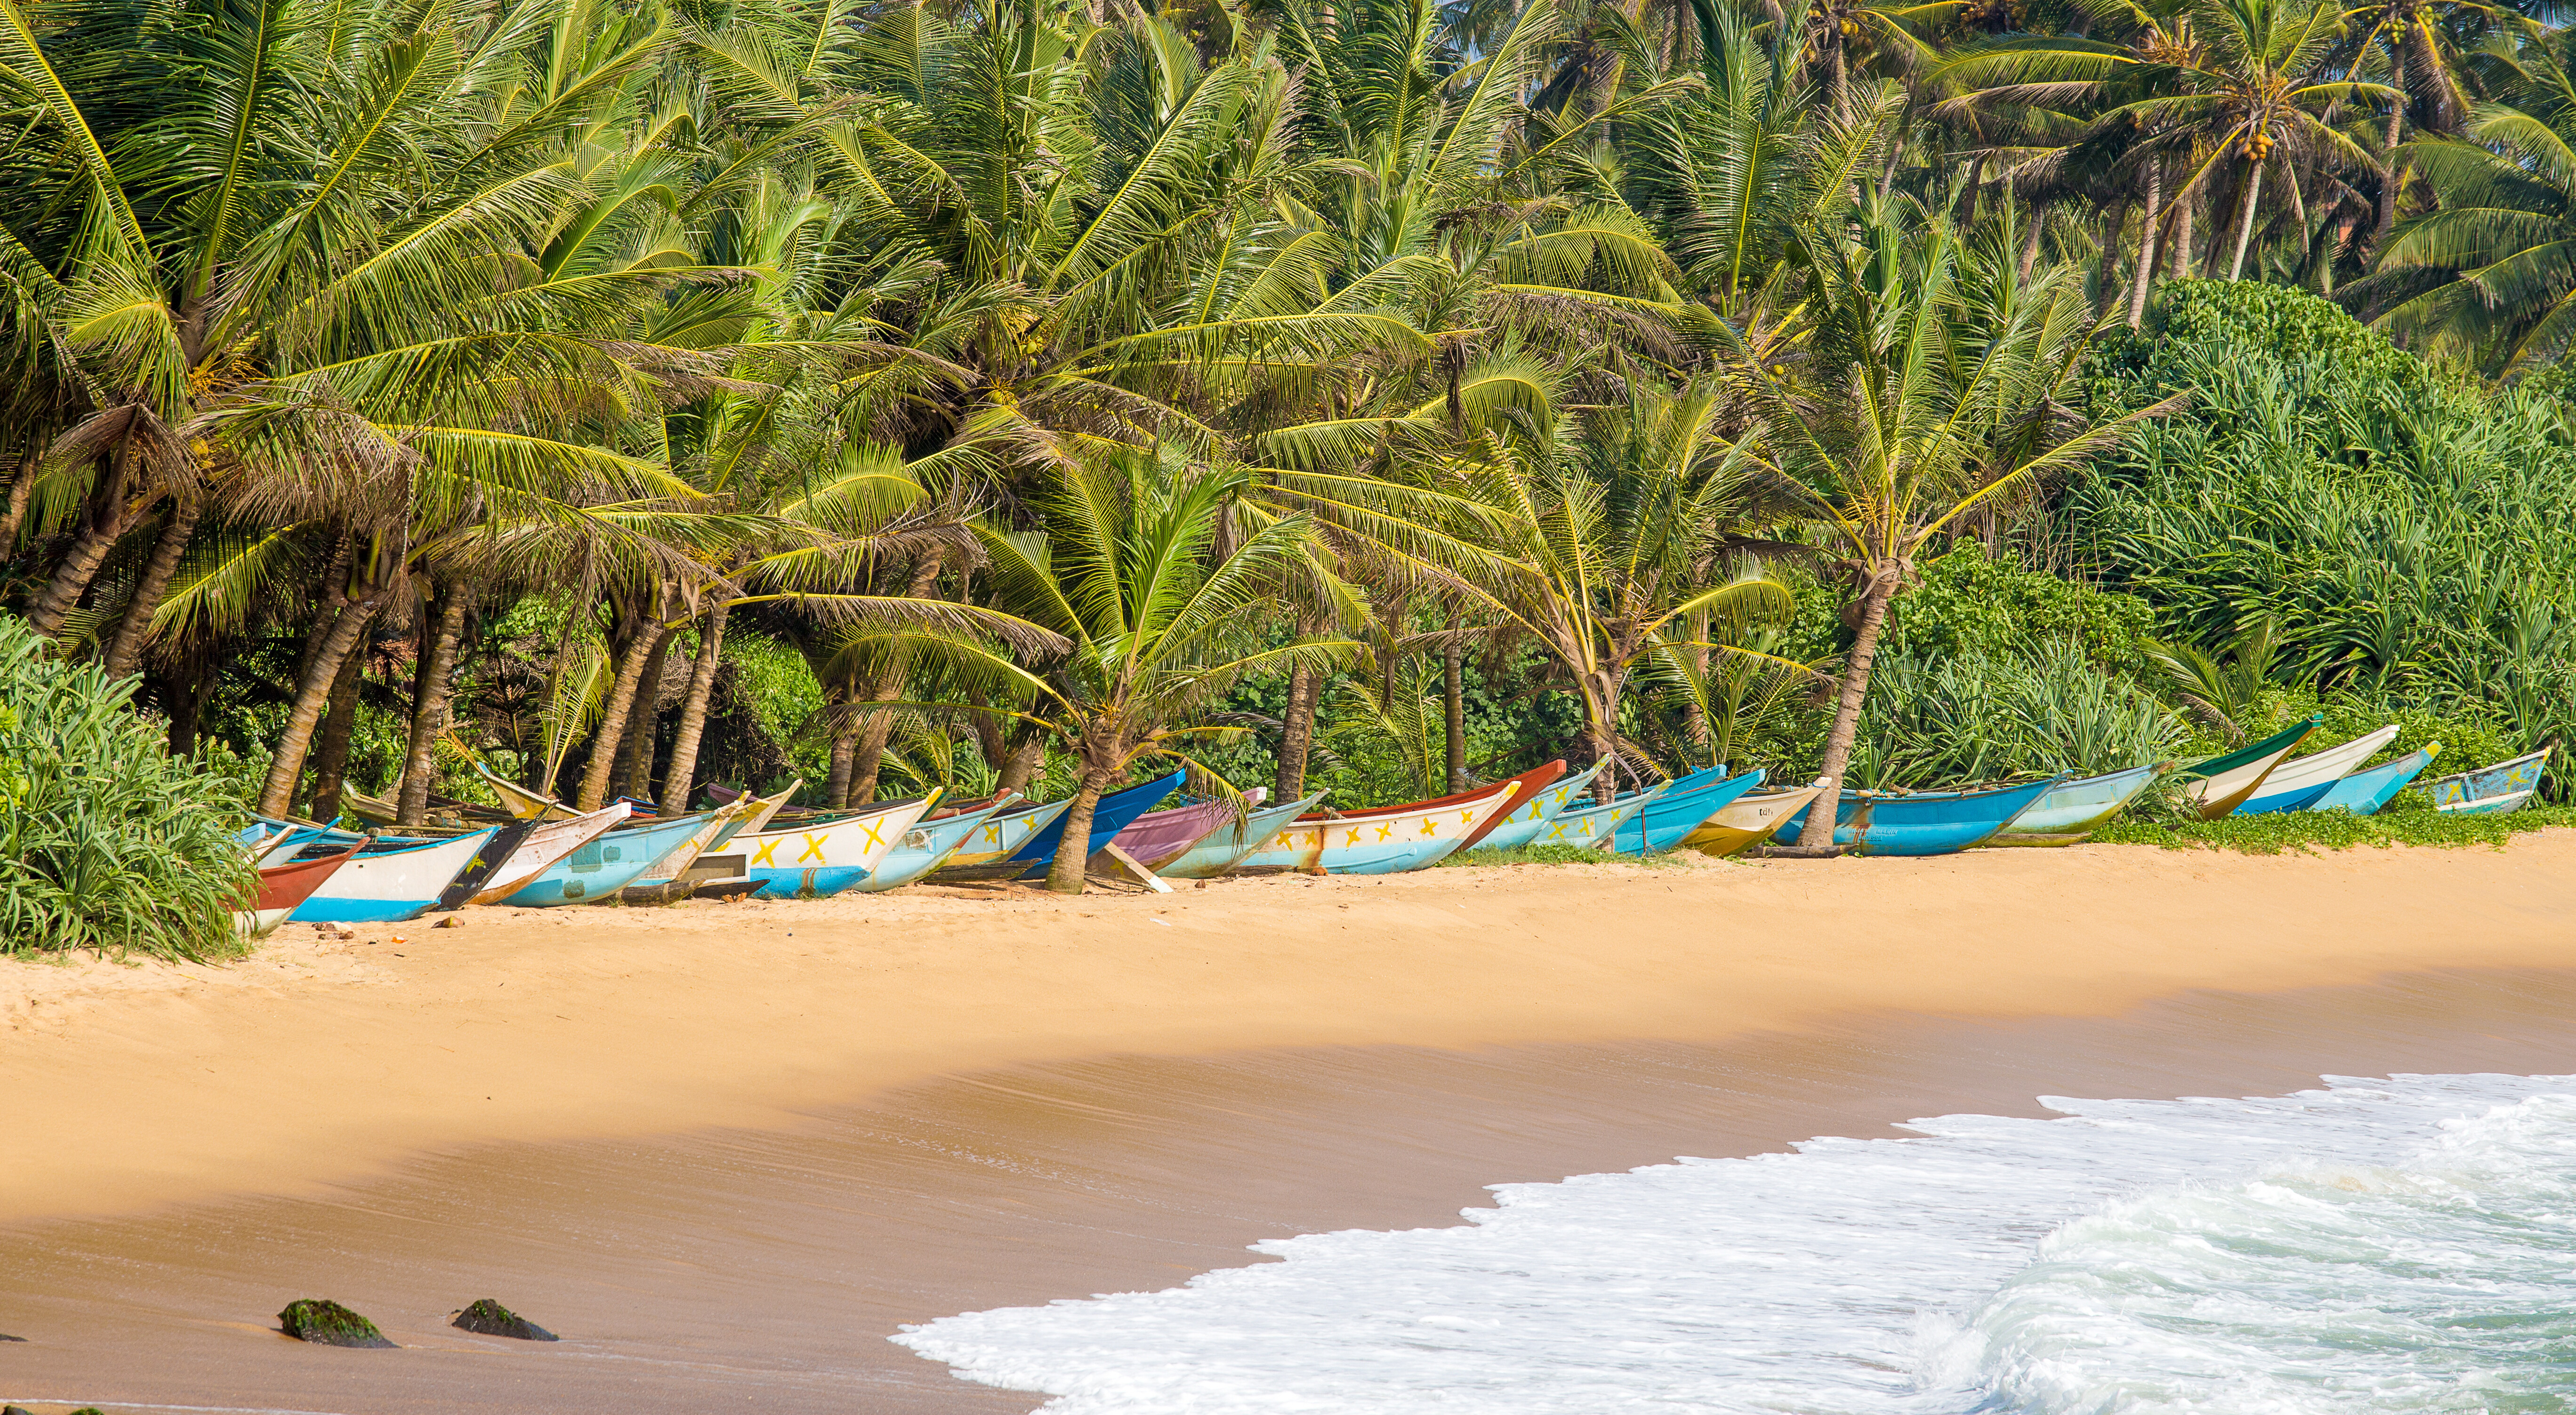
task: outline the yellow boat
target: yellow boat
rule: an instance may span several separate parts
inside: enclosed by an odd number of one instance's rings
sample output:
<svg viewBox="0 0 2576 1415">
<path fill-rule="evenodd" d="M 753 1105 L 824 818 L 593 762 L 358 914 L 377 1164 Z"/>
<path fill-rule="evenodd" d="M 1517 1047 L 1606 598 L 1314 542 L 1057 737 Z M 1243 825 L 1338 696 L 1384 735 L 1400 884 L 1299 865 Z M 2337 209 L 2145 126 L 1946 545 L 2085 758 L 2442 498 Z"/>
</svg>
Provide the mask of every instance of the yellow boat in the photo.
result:
<svg viewBox="0 0 2576 1415">
<path fill-rule="evenodd" d="M 1680 848 L 1694 849 L 1718 859 L 1734 855 L 1769 837 L 1820 793 L 1826 783 L 1821 779 L 1813 785 L 1782 792 L 1743 796 L 1732 802 L 1683 839 Z"/>
</svg>

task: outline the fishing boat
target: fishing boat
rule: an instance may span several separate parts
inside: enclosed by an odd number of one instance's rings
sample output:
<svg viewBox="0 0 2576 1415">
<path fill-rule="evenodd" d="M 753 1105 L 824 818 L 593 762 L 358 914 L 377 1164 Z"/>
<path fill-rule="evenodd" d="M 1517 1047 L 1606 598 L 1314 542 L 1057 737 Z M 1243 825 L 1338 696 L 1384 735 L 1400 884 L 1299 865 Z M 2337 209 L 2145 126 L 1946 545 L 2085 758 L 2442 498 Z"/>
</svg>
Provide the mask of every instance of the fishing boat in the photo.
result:
<svg viewBox="0 0 2576 1415">
<path fill-rule="evenodd" d="M 1604 763 L 1596 763 L 1580 772 L 1561 778 L 1541 791 L 1527 804 L 1512 812 L 1490 833 L 1467 848 L 1480 851 L 1509 850 L 1540 842 L 1541 832 L 1587 787 L 1602 768 Z M 1552 838 L 1543 843 L 1559 843 Z"/>
<path fill-rule="evenodd" d="M 1053 826 L 1070 807 L 1070 799 L 1012 809 L 991 815 L 927 875 L 932 880 L 973 877 L 992 879 L 1029 839 Z"/>
<path fill-rule="evenodd" d="M 1677 779 L 1616 827 L 1611 843 L 1604 847 L 1619 853 L 1641 855 L 1658 853 L 1676 846 L 1721 809 L 1759 784 L 1767 773 L 1757 770 L 1729 777 L 1722 765 Z"/>
<path fill-rule="evenodd" d="M 622 801 L 600 810 L 563 820 L 533 820 L 521 822 L 522 833 L 498 867 L 492 870 L 480 886 L 465 902 L 476 904 L 496 904 L 534 881 L 539 875 L 603 833 L 631 818 L 632 806 Z"/>
<path fill-rule="evenodd" d="M 1156 867 L 1155 873 L 1166 879 L 1207 879 L 1230 873 L 1248 855 L 1293 820 L 1314 808 L 1328 793 L 1320 791 L 1286 804 L 1248 813 L 1240 820 L 1228 820 L 1176 859 Z"/>
<path fill-rule="evenodd" d="M 2317 713 L 2269 737 L 2231 752 L 2184 768 L 2183 791 L 2204 819 L 2221 819 L 2252 798 L 2278 764 L 2322 723 L 2323 715 Z"/>
<path fill-rule="evenodd" d="M 2166 761 L 2122 771 L 2065 781 L 2045 794 L 1986 842 L 1981 848 L 2028 847 L 2061 847 L 2081 842 L 2110 821 L 2159 777 L 2176 769 L 2178 763 Z"/>
<path fill-rule="evenodd" d="M 1085 860 L 1108 844 L 1122 829 L 1177 790 L 1186 778 L 1186 771 L 1176 770 L 1168 775 L 1100 796 L 1095 802 L 1089 834 L 1085 842 Z M 1005 862 L 1022 864 L 1021 878 L 1042 877 L 1051 866 L 1064 830 L 1065 818 L 1059 815 L 1053 822 L 1032 834 Z"/>
<path fill-rule="evenodd" d="M 1728 858 L 1772 837 L 1786 821 L 1795 817 L 1823 790 L 1827 780 L 1820 778 L 1815 784 L 1782 792 L 1743 795 L 1718 812 L 1681 841 L 1681 848 L 1694 849 L 1716 858 Z"/>
<path fill-rule="evenodd" d="M 1839 798 L 1834 843 L 1856 845 L 1861 855 L 1924 856 L 1954 853 L 1981 845 L 2068 778 L 2062 775 L 2044 780 L 1982 791 L 1946 791 L 1894 794 L 1865 791 L 1847 793 Z M 1783 828 L 1802 827 L 1813 802 L 1786 822 Z"/>
<path fill-rule="evenodd" d="M 2436 742 L 2378 767 L 2350 774 L 2333 784 L 2326 794 L 2304 809 L 2313 812 L 2341 809 L 2362 816 L 2375 814 L 2419 776 L 2439 754 L 2440 744 Z"/>
<path fill-rule="evenodd" d="M 998 813 L 1008 809 L 1018 798 L 1009 792 L 961 814 L 919 820 L 864 880 L 853 887 L 861 892 L 881 892 L 914 883 L 945 863 Z"/>
<path fill-rule="evenodd" d="M 495 794 L 510 813 L 522 819 L 569 819 L 582 813 L 573 808 L 536 792 L 531 791 L 492 772 L 478 761 L 470 765 L 477 775 Z"/>
<path fill-rule="evenodd" d="M 864 883 L 903 843 L 907 834 L 934 805 L 935 797 L 890 803 L 829 818 L 736 837 L 729 848 L 743 859 L 737 871 L 757 882 L 756 897 L 771 899 L 828 897 Z"/>
<path fill-rule="evenodd" d="M 513 907 L 531 908 L 596 903 L 610 898 L 696 832 L 707 829 L 712 812 L 610 829 L 574 850 L 501 902 Z"/>
<path fill-rule="evenodd" d="M 1577 806 L 1560 811 L 1546 823 L 1531 844 L 1537 846 L 1566 846 L 1597 849 L 1606 847 L 1621 826 L 1656 797 L 1669 790 L 1673 783 L 1666 782 L 1616 798 L 1608 803 Z"/>
<path fill-rule="evenodd" d="M 236 913 L 236 929 L 249 939 L 264 938 L 276 929 L 338 870 L 357 855 L 360 847 L 352 846 L 338 853 L 258 870 L 258 886 L 250 907 Z"/>
<path fill-rule="evenodd" d="M 454 839 L 391 848 L 363 847 L 288 915 L 291 920 L 305 922 L 396 922 L 414 918 L 437 905 L 451 881 L 464 871 L 497 832 L 491 827 Z"/>
<path fill-rule="evenodd" d="M 703 827 L 680 840 L 618 892 L 619 902 L 634 905 L 668 904 L 691 897 L 701 884 L 730 877 L 750 888 L 742 875 L 740 857 L 730 857 L 726 866 L 706 872 L 693 869 L 709 852 L 725 846 L 755 814 L 765 814 L 763 808 L 776 809 L 770 798 L 745 797 L 707 814 Z"/>
<path fill-rule="evenodd" d="M 2485 768 L 2439 778 L 2424 786 L 2438 811 L 2451 814 L 2502 814 L 2517 811 L 2534 795 L 2541 784 L 2549 749 L 2545 749 Z"/>
<path fill-rule="evenodd" d="M 1160 873 L 1160 866 L 1180 859 L 1201 841 L 1259 805 L 1267 790 L 1257 787 L 1244 794 L 1244 807 L 1223 799 L 1192 801 L 1182 806 L 1138 816 L 1108 843 L 1147 870 Z"/>
<path fill-rule="evenodd" d="M 1294 870 L 1312 873 L 1376 875 L 1400 872 L 1431 866 L 1468 843 L 1472 835 L 1562 773 L 1562 761 L 1488 785 L 1483 790 L 1348 815 L 1302 817 L 1283 823 L 1274 835 L 1244 856 L 1235 867 L 1244 870 Z"/>
<path fill-rule="evenodd" d="M 2396 738 L 2400 727 L 2391 723 L 2359 738 L 2303 757 L 2285 759 L 2276 766 L 2254 794 L 2235 811 L 2238 815 L 2257 815 L 2309 809 L 2336 784 Z"/>
</svg>

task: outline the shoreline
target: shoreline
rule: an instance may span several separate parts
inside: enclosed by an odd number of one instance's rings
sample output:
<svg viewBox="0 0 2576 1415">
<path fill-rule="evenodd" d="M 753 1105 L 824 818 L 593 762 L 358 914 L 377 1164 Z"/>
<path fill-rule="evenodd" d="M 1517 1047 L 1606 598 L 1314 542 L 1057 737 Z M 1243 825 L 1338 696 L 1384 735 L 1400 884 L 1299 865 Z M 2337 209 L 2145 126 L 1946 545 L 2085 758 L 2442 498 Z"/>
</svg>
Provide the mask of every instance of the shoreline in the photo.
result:
<svg viewBox="0 0 2576 1415">
<path fill-rule="evenodd" d="M 344 943 L 292 925 L 245 963 L 220 966 L 0 963 L 0 1075 L 12 1121 L 0 1138 L 0 1220 L 103 1216 L 235 1193 L 294 1194 L 383 1171 L 406 1155 L 465 1146 L 646 1136 L 714 1126 L 794 1127 L 806 1113 L 957 1073 L 1102 1054 L 1192 1055 L 1293 1047 L 1719 1040 L 1871 1011 L 1987 1018 L 2105 1016 L 2191 989 L 2261 992 L 2349 984 L 2417 968 L 2542 968 L 2576 963 L 2563 903 L 2576 897 L 2576 830 L 2551 830 L 2493 851 L 2370 849 L 2317 857 L 2187 855 L 2129 846 L 1654 869 L 1617 865 L 1443 870 L 1376 878 L 1270 877 L 1158 895 L 923 890 L 812 901 L 649 909 L 465 910 L 458 929 L 374 925 Z"/>
</svg>

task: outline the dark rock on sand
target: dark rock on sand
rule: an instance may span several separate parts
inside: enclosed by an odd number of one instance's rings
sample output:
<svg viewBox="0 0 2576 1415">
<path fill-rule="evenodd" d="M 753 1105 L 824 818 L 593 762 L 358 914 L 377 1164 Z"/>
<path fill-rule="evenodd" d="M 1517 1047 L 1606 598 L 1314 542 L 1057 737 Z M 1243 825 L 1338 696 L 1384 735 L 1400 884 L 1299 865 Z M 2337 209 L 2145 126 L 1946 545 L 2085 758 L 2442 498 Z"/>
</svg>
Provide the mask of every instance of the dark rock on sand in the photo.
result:
<svg viewBox="0 0 2576 1415">
<path fill-rule="evenodd" d="M 478 1300 L 453 1316 L 452 1326 L 469 1332 L 516 1339 L 551 1342 L 559 1339 L 556 1335 L 526 1320 L 491 1298 Z"/>
<path fill-rule="evenodd" d="M 0 1332 L 0 1343 L 24 1343 L 28 1339 Z"/>
<path fill-rule="evenodd" d="M 358 1348 L 389 1349 L 398 1346 L 384 1337 L 371 1321 L 333 1301 L 318 1299 L 299 1299 L 286 1307 L 278 1316 L 285 1334 L 310 1343 Z"/>
</svg>

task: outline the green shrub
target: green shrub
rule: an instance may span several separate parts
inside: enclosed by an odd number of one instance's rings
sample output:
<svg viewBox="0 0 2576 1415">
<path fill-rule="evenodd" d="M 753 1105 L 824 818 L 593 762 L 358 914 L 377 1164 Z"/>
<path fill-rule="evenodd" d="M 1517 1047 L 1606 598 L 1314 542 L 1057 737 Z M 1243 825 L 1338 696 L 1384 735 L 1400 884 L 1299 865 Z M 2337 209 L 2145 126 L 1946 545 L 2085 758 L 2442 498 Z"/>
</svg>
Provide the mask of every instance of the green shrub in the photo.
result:
<svg viewBox="0 0 2576 1415">
<path fill-rule="evenodd" d="M 170 758 L 159 732 L 128 710 L 134 680 L 110 683 L 98 667 L 65 663 L 17 618 L 0 616 L 0 951 L 17 954 L 91 949 L 197 960 L 240 952 L 232 915 L 257 888 L 254 867 L 234 840 L 241 821 L 230 780 L 190 760 Z"/>
</svg>

